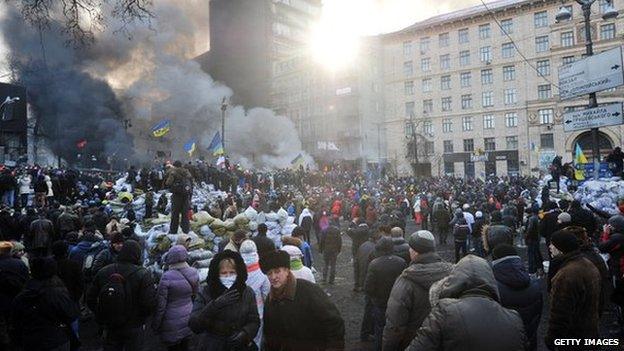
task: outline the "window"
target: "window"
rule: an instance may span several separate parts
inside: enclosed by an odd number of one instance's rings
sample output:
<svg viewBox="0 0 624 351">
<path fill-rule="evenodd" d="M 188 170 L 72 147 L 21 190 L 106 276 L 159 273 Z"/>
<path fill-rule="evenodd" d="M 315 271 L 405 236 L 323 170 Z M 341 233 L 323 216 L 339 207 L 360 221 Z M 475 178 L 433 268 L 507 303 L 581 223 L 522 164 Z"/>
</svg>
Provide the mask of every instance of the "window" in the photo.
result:
<svg viewBox="0 0 624 351">
<path fill-rule="evenodd" d="M 439 34 L 439 47 L 445 47 L 449 46 L 450 41 L 449 38 L 450 38 L 448 32 L 444 33 Z"/>
<path fill-rule="evenodd" d="M 444 140 L 443 143 L 443 147 L 444 153 L 453 153 L 453 141 L 451 140 Z"/>
<path fill-rule="evenodd" d="M 422 58 L 421 61 L 421 69 L 423 72 L 427 72 L 431 70 L 430 63 L 430 58 Z"/>
<path fill-rule="evenodd" d="M 425 150 L 425 155 L 427 155 L 429 156 L 434 154 L 434 142 L 432 141 L 426 141 L 424 146 Z"/>
<path fill-rule="evenodd" d="M 492 59 L 491 52 L 491 48 L 490 46 L 480 47 L 480 58 L 481 62 L 490 63 L 491 63 Z"/>
<path fill-rule="evenodd" d="M 431 99 L 425 99 L 427 100 L 423 100 L 423 113 L 429 113 L 433 112 L 433 100 Z"/>
<path fill-rule="evenodd" d="M 540 36 L 535 38 L 536 50 L 536 52 L 544 52 L 549 50 L 549 37 L 547 36 Z"/>
<path fill-rule="evenodd" d="M 534 13 L 534 24 L 535 28 L 545 27 L 548 26 L 548 18 L 547 11 L 540 11 L 542 12 L 538 12 Z"/>
<path fill-rule="evenodd" d="M 538 110 L 538 115 L 540 123 L 541 124 L 552 124 L 553 122 L 553 113 L 554 115 L 553 109 L 542 109 Z"/>
<path fill-rule="evenodd" d="M 573 56 L 566 56 L 562 58 L 562 64 L 565 65 L 575 62 L 575 57 Z"/>
<path fill-rule="evenodd" d="M 511 81 L 515 80 L 515 66 L 511 65 L 512 66 L 504 66 L 503 69 L 503 81 Z"/>
<path fill-rule="evenodd" d="M 413 75 L 413 63 L 412 61 L 408 61 L 403 63 L 403 72 L 405 76 L 409 76 L 408 77 Z"/>
<path fill-rule="evenodd" d="M 491 137 L 487 137 L 489 138 L 484 138 L 484 150 L 487 151 L 495 151 L 496 147 L 495 138 Z"/>
<path fill-rule="evenodd" d="M 493 82 L 493 73 L 492 69 L 483 69 L 485 70 L 481 70 L 481 84 L 484 85 L 492 84 Z"/>
<path fill-rule="evenodd" d="M 611 24 L 600 25 L 600 39 L 603 40 L 614 39 L 615 37 L 615 24 L 611 23 Z"/>
<path fill-rule="evenodd" d="M 445 175 L 449 176 L 453 176 L 454 174 L 454 162 L 446 162 L 445 160 L 444 165 L 444 171 Z"/>
<path fill-rule="evenodd" d="M 428 135 L 426 136 L 433 135 L 433 125 L 432 121 L 428 120 L 424 120 L 426 121 L 423 121 L 423 134 Z"/>
<path fill-rule="evenodd" d="M 406 81 L 404 84 L 404 91 L 405 95 L 413 95 L 414 93 L 414 82 L 412 81 Z"/>
<path fill-rule="evenodd" d="M 450 55 L 448 54 L 444 54 L 446 55 L 441 55 L 439 56 L 440 64 L 440 69 L 445 70 L 450 69 Z"/>
<path fill-rule="evenodd" d="M 468 66 L 470 63 L 470 50 L 460 51 L 460 66 Z"/>
<path fill-rule="evenodd" d="M 515 88 L 511 88 L 509 89 L 505 89 L 504 92 L 504 104 L 507 105 L 511 105 L 516 103 L 517 101 L 517 97 L 516 90 Z"/>
<path fill-rule="evenodd" d="M 470 94 L 466 94 L 461 96 L 461 105 L 462 109 L 468 109 L 472 108 L 472 95 Z"/>
<path fill-rule="evenodd" d="M 545 133 L 540 135 L 540 148 L 543 149 L 554 149 L 554 137 L 552 133 Z"/>
<path fill-rule="evenodd" d="M 432 78 L 422 79 L 422 92 L 431 92 L 432 90 Z M 413 95 L 413 92 L 412 93 Z"/>
<path fill-rule="evenodd" d="M 443 132 L 446 133 L 451 133 L 452 131 L 452 120 L 449 118 L 443 120 Z"/>
<path fill-rule="evenodd" d="M 451 79 L 450 75 L 445 75 L 447 76 L 441 76 L 440 81 L 441 86 L 441 90 L 450 90 L 451 88 Z"/>
<path fill-rule="evenodd" d="M 504 43 L 502 44 L 502 48 L 501 55 L 502 53 L 502 58 L 509 58 L 513 57 L 515 53 L 515 49 L 512 43 Z"/>
<path fill-rule="evenodd" d="M 546 84 L 544 85 L 538 85 L 538 99 L 543 100 L 550 99 L 552 96 L 551 84 Z"/>
<path fill-rule="evenodd" d="M 405 105 L 405 116 L 410 117 L 414 115 L 415 109 L 415 104 L 412 100 L 411 102 L 406 102 Z"/>
<path fill-rule="evenodd" d="M 518 148 L 518 137 L 516 136 L 507 136 L 506 139 L 506 149 L 509 150 L 517 150 Z"/>
<path fill-rule="evenodd" d="M 472 131 L 473 129 L 473 118 L 470 116 L 466 116 L 462 117 L 462 130 L 465 131 Z"/>
<path fill-rule="evenodd" d="M 539 74 L 537 75 L 544 76 L 549 76 L 550 74 L 550 60 L 546 59 L 548 60 L 538 60 L 536 64 L 536 67 Z"/>
<path fill-rule="evenodd" d="M 605 0 L 599 0 L 599 7 L 600 13 L 605 13 L 608 7 L 609 3 L 609 1 Z"/>
<path fill-rule="evenodd" d="M 408 57 L 412 55 L 412 42 L 410 41 L 407 41 L 403 42 L 403 52 L 404 56 Z"/>
<path fill-rule="evenodd" d="M 569 47 L 574 45 L 574 35 L 573 31 L 568 31 L 566 32 L 562 32 L 560 36 L 560 43 L 562 47 Z"/>
<path fill-rule="evenodd" d="M 516 112 L 507 112 L 509 113 L 505 113 L 505 124 L 507 128 L 517 127 L 518 123 L 518 117 Z"/>
<path fill-rule="evenodd" d="M 491 91 L 484 91 L 486 92 L 482 92 L 482 106 L 485 107 L 492 107 L 493 105 L 493 92 Z"/>
<path fill-rule="evenodd" d="M 504 36 L 506 32 L 508 34 L 514 33 L 513 32 L 513 19 L 505 19 L 500 22 L 501 26 L 501 31 Z"/>
<path fill-rule="evenodd" d="M 430 39 L 429 37 L 425 37 L 420 39 L 420 50 L 421 54 L 423 54 L 430 50 Z"/>
<path fill-rule="evenodd" d="M 458 40 L 460 44 L 467 43 L 469 42 L 469 33 L 468 28 L 463 28 L 465 29 L 460 29 L 458 32 Z"/>
<path fill-rule="evenodd" d="M 451 111 L 452 99 L 451 97 L 444 97 L 442 98 L 441 99 L 441 103 L 442 111 Z"/>
<path fill-rule="evenodd" d="M 460 75 L 460 84 L 462 88 L 471 86 L 471 72 L 462 72 Z"/>
<path fill-rule="evenodd" d="M 483 116 L 483 128 L 486 129 L 494 129 L 494 116 L 495 115 L 489 114 Z"/>
<path fill-rule="evenodd" d="M 491 30 L 490 24 L 482 24 L 484 25 L 480 25 L 478 29 L 480 39 L 485 39 L 490 38 Z"/>
<path fill-rule="evenodd" d="M 474 150 L 474 143 L 473 139 L 464 139 L 463 142 L 463 146 L 464 152 L 473 152 Z"/>
</svg>

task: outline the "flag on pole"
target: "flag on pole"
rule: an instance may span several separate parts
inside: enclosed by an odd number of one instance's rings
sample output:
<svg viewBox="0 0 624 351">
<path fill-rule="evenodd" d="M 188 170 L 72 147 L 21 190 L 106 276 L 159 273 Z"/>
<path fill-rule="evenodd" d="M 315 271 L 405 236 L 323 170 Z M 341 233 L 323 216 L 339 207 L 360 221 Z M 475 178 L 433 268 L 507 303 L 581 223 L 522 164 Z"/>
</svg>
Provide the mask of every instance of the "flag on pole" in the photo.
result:
<svg viewBox="0 0 624 351">
<path fill-rule="evenodd" d="M 213 155 L 214 156 L 223 155 L 224 151 L 222 139 L 220 134 L 221 133 L 217 131 L 214 136 L 208 148 L 208 152 L 209 150 Z"/>
<path fill-rule="evenodd" d="M 583 152 L 579 144 L 577 143 L 576 142 L 575 151 L 575 155 L 574 159 L 575 169 L 574 176 L 576 180 L 585 180 L 584 170 L 584 166 L 581 165 L 589 163 Z"/>
<path fill-rule="evenodd" d="M 80 139 L 76 144 L 76 145 L 78 149 L 82 149 L 82 148 L 86 147 L 87 143 L 87 140 L 83 138 L 84 139 Z"/>
<path fill-rule="evenodd" d="M 162 121 L 161 121 L 152 127 L 152 133 L 154 137 L 161 137 L 165 135 L 170 131 L 171 121 L 172 120 L 167 119 Z"/>
<path fill-rule="evenodd" d="M 301 153 L 291 161 L 291 165 L 296 169 L 300 168 L 300 166 L 304 165 L 305 161 L 303 156 Z"/>
<path fill-rule="evenodd" d="M 190 155 L 188 156 L 192 156 L 192 155 L 196 149 L 196 143 L 195 139 L 191 139 L 185 144 L 184 145 L 184 150 Z"/>
</svg>

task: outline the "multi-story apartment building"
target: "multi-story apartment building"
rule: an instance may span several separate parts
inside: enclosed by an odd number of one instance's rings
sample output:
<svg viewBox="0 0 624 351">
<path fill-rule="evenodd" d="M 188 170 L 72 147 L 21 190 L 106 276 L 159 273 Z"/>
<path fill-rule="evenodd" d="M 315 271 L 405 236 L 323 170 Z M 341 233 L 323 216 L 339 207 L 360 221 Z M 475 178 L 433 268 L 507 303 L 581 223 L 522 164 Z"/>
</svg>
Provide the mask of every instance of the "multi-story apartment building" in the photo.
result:
<svg viewBox="0 0 624 351">
<path fill-rule="evenodd" d="M 491 174 L 530 174 L 545 169 L 555 155 L 563 155 L 564 162 L 571 161 L 575 143 L 579 143 L 588 158 L 592 157 L 590 131 L 565 133 L 562 124 L 564 111 L 586 107 L 588 100 L 586 96 L 561 102 L 558 95 L 558 67 L 583 57 L 585 52 L 583 18 L 580 6 L 574 1 L 563 1 L 573 13 L 570 20 L 556 24 L 555 17 L 562 3 L 555 0 L 502 0 L 488 3 L 488 9 L 481 5 L 427 19 L 402 30 L 382 36 L 385 110 L 386 147 L 383 156 L 399 174 L 420 173 L 424 169 L 433 175 L 480 176 Z M 600 15 L 606 8 L 607 1 L 599 0 L 594 6 L 591 23 L 595 54 L 623 44 L 624 16 L 604 21 Z M 601 154 L 622 143 L 623 127 L 600 128 Z M 598 103 L 623 101 L 623 88 L 598 93 Z M 412 153 L 408 154 L 408 142 L 414 135 L 421 146 L 417 165 Z M 624 0 L 614 0 L 614 7 L 621 10 Z M 412 133 L 410 125 L 418 130 Z"/>
</svg>

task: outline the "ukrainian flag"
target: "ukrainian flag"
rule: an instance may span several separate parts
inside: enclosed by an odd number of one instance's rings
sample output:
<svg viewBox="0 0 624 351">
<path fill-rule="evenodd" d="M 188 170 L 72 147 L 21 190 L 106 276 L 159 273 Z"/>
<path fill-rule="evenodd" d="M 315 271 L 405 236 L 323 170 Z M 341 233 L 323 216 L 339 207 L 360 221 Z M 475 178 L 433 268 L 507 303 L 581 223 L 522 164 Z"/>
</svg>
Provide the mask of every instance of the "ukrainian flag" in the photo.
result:
<svg viewBox="0 0 624 351">
<path fill-rule="evenodd" d="M 574 176 L 576 180 L 585 180 L 584 172 L 584 168 L 583 164 L 587 164 L 589 162 L 588 161 L 583 152 L 579 144 L 577 143 L 576 142 L 575 151 L 574 163 L 575 165 L 575 171 Z"/>
<path fill-rule="evenodd" d="M 172 120 L 166 119 L 156 124 L 151 130 L 154 137 L 161 137 L 165 135 L 170 131 L 171 121 Z"/>
<path fill-rule="evenodd" d="M 296 169 L 300 168 L 300 166 L 304 165 L 305 161 L 303 156 L 300 152 L 297 157 L 294 158 L 291 162 L 292 167 Z"/>
<path fill-rule="evenodd" d="M 191 139 L 185 144 L 184 145 L 184 150 L 190 155 L 188 156 L 192 156 L 192 155 L 196 149 L 196 143 L 195 139 Z"/>
<path fill-rule="evenodd" d="M 208 151 L 212 152 L 213 156 L 217 156 L 225 154 L 224 153 L 224 151 L 223 144 L 221 136 L 219 132 L 216 132 L 208 148 Z"/>
</svg>

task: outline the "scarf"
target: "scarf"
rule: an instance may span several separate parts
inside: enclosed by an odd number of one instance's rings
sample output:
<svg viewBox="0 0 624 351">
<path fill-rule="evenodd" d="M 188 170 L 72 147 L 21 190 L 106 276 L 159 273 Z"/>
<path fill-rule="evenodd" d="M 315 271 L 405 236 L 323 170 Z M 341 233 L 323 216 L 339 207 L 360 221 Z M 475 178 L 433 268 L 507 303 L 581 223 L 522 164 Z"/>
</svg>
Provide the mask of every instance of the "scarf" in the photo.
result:
<svg viewBox="0 0 624 351">
<path fill-rule="evenodd" d="M 296 279 L 291 271 L 287 278 L 287 282 L 282 287 L 278 289 L 271 287 L 268 299 L 269 301 L 276 300 L 282 300 L 287 299 L 294 300 L 295 295 L 296 291 Z"/>
<path fill-rule="evenodd" d="M 249 265 L 247 265 L 247 272 L 250 273 L 252 272 L 260 269 L 260 264 L 257 262 Z"/>
<path fill-rule="evenodd" d="M 300 270 L 303 268 L 303 264 L 301 259 L 290 260 L 290 266 L 291 270 L 296 271 Z"/>
</svg>

